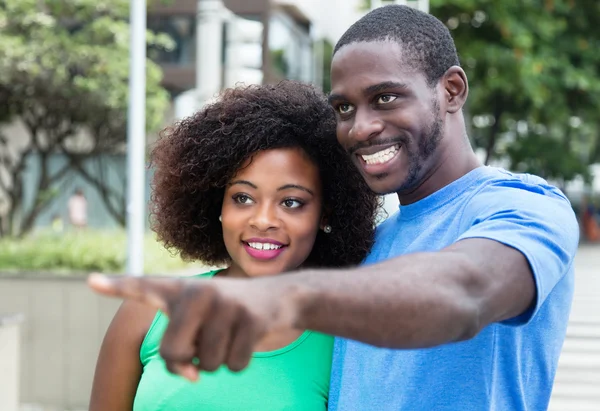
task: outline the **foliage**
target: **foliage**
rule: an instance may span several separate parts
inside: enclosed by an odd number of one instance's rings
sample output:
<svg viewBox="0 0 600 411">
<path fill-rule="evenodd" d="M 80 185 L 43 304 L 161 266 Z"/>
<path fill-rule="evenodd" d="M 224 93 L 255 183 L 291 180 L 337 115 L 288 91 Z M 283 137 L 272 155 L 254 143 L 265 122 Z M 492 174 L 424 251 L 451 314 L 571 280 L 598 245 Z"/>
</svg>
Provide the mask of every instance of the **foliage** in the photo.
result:
<svg viewBox="0 0 600 411">
<path fill-rule="evenodd" d="M 370 0 L 361 0 L 357 7 L 358 11 L 362 11 L 365 12 L 371 10 L 372 6 L 372 1 Z"/>
<path fill-rule="evenodd" d="M 596 53 L 600 45 L 600 3 L 594 0 L 533 0 L 514 2 L 502 2 L 487 0 L 431 0 L 431 13 L 445 22 L 452 32 L 471 86 L 468 109 L 473 128 L 470 134 L 476 146 L 485 148 L 487 159 L 508 157 L 513 169 L 535 173 L 549 178 L 567 181 L 577 176 L 589 177 L 588 165 L 600 160 L 600 122 L 597 115 L 600 110 L 600 54 Z"/>
<path fill-rule="evenodd" d="M 88 174 L 82 164 L 83 159 L 102 153 L 122 152 L 126 137 L 129 65 L 129 0 L 44 0 L 0 0 L 0 99 L 3 103 L 0 109 L 0 120 L 20 119 L 26 131 L 28 142 L 14 142 L 9 150 L 10 135 L 0 139 L 0 178 L 0 196 L 5 195 L 9 200 L 9 233 L 21 234 L 31 229 L 37 216 L 50 200 L 52 187 L 73 169 L 95 186 L 113 206 L 114 216 L 124 215 L 124 202 L 122 198 L 112 201 L 115 194 L 99 180 Z M 160 85 L 162 74 L 158 66 L 147 60 L 146 116 L 148 130 L 154 130 L 160 125 L 169 100 L 168 94 Z M 36 189 L 36 200 L 29 211 L 22 208 L 22 178 L 27 157 L 35 152 L 42 171 Z M 53 171 L 48 166 L 48 156 L 53 153 L 64 153 L 70 160 L 66 167 Z M 170 47 L 172 42 L 166 37 L 148 32 L 148 44 L 159 47 Z"/>
<path fill-rule="evenodd" d="M 122 273 L 126 262 L 126 247 L 127 239 L 125 231 L 93 231 L 88 230 L 79 232 L 75 231 L 63 233 L 55 233 L 51 231 L 37 232 L 21 239 L 10 238 L 0 239 L 0 271 L 5 273 L 24 272 L 70 274 L 75 273 L 86 274 L 93 271 L 97 271 L 109 273 Z M 201 272 L 206 269 L 200 263 L 185 263 L 177 256 L 173 256 L 158 242 L 153 234 L 148 234 L 145 238 L 144 246 L 145 268 L 146 273 L 166 275 L 174 272 L 189 271 Z"/>
<path fill-rule="evenodd" d="M 273 69 L 277 72 L 278 75 L 284 78 L 288 75 L 289 69 L 289 65 L 286 60 L 285 53 L 285 49 L 276 49 L 270 51 L 272 64 Z"/>
</svg>

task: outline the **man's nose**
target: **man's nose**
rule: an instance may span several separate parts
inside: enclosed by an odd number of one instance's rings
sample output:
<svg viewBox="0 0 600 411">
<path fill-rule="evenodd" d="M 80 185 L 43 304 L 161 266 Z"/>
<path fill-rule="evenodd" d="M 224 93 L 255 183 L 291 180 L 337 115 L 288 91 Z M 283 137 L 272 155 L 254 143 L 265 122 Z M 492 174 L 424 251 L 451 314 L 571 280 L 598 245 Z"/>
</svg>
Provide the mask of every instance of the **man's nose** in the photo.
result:
<svg viewBox="0 0 600 411">
<path fill-rule="evenodd" d="M 352 127 L 349 132 L 349 137 L 354 141 L 360 142 L 367 141 L 380 134 L 383 130 L 383 121 L 371 110 L 365 109 L 359 110 L 357 109 Z"/>
</svg>

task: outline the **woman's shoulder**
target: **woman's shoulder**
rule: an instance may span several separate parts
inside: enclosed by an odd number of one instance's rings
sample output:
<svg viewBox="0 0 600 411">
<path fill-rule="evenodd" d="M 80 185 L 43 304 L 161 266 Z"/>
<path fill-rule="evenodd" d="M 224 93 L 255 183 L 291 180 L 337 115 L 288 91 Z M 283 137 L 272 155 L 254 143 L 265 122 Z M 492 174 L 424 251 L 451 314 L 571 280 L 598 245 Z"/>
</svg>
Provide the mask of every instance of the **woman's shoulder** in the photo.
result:
<svg viewBox="0 0 600 411">
<path fill-rule="evenodd" d="M 148 331 L 156 314 L 156 309 L 137 301 L 127 300 L 122 303 L 117 312 L 111 325 L 118 328 L 122 333 L 127 335 L 140 343 Z"/>
</svg>

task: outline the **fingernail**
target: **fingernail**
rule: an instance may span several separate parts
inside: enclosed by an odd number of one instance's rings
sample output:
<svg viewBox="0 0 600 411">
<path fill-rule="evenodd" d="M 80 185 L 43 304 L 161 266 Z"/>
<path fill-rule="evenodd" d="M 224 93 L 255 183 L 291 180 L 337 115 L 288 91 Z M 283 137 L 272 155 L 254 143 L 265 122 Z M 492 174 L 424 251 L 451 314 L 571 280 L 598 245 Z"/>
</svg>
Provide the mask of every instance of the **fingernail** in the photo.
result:
<svg viewBox="0 0 600 411">
<path fill-rule="evenodd" d="M 193 366 L 191 365 L 187 365 L 189 366 L 183 366 L 181 372 L 182 372 L 182 376 L 192 382 L 197 382 L 199 379 L 199 373 L 197 369 Z"/>
<path fill-rule="evenodd" d="M 111 283 L 110 279 L 106 276 L 102 274 L 97 273 L 93 273 L 88 276 L 88 283 L 93 284 L 97 286 L 103 287 L 104 286 L 109 286 Z"/>
</svg>

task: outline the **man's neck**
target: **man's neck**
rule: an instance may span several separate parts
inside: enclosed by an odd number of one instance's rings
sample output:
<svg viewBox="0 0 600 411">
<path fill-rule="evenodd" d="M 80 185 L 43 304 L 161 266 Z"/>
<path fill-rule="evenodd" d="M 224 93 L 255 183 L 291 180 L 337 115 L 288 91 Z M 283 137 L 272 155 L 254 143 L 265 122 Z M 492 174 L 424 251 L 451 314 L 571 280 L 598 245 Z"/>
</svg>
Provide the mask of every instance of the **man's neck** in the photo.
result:
<svg viewBox="0 0 600 411">
<path fill-rule="evenodd" d="M 461 144 L 456 144 L 445 147 L 440 147 L 441 151 L 436 161 L 436 165 L 424 177 L 419 185 L 414 189 L 410 191 L 397 193 L 400 204 L 405 205 L 414 203 L 438 191 L 449 184 L 459 179 L 473 170 L 483 165 L 477 158 L 469 144 L 466 140 Z"/>
</svg>

